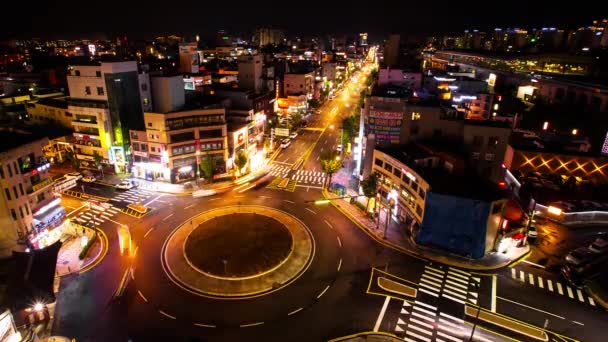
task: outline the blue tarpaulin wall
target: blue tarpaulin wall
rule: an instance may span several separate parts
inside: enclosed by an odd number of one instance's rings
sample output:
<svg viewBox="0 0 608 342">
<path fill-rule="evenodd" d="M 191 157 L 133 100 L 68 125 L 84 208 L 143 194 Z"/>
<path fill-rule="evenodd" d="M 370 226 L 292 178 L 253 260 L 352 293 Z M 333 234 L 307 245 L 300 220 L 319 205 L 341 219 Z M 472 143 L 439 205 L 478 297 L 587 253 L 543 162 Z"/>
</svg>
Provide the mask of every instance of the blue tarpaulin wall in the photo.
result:
<svg viewBox="0 0 608 342">
<path fill-rule="evenodd" d="M 426 197 L 425 210 L 422 224 L 416 239 L 417 243 L 442 249 L 465 256 L 470 256 L 475 259 L 483 257 L 485 253 L 485 248 L 487 224 L 491 203 L 482 201 L 429 192 Z"/>
</svg>

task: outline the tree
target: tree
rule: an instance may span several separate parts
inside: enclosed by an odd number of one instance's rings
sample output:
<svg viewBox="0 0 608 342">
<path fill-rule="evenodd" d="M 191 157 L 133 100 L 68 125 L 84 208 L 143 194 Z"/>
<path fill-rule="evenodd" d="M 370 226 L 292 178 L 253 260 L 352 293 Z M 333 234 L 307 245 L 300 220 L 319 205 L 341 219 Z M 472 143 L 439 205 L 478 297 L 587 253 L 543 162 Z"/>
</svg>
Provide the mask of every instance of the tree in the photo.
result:
<svg viewBox="0 0 608 342">
<path fill-rule="evenodd" d="M 368 212 L 370 199 L 371 198 L 376 196 L 378 191 L 378 183 L 377 185 L 378 180 L 376 175 L 374 173 L 360 183 L 364 194 L 367 198 L 368 199 L 366 207 L 366 213 Z"/>
<path fill-rule="evenodd" d="M 339 157 L 339 156 L 335 151 L 331 151 L 327 150 L 322 153 L 320 157 L 321 166 L 323 171 L 328 174 L 328 183 L 326 184 L 331 184 L 332 177 L 334 173 L 335 173 L 341 168 L 342 162 Z"/>
<path fill-rule="evenodd" d="M 205 178 L 209 180 L 211 183 L 213 180 L 213 175 L 215 172 L 216 167 L 216 163 L 215 159 L 211 156 L 209 152 L 207 152 L 201 159 L 200 165 L 199 166 L 200 170 Z"/>
<path fill-rule="evenodd" d="M 298 128 L 301 124 L 303 119 L 302 115 L 298 112 L 297 112 L 293 114 L 292 115 L 290 120 L 293 128 Z"/>
<path fill-rule="evenodd" d="M 320 107 L 320 102 L 316 99 L 311 99 L 309 102 L 309 103 L 311 107 L 316 109 L 316 108 Z"/>
<path fill-rule="evenodd" d="M 234 162 L 237 167 L 239 174 L 241 174 L 242 170 L 247 163 L 248 159 L 248 158 L 244 151 L 242 150 L 240 151 L 239 151 L 235 157 L 235 158 Z"/>
</svg>

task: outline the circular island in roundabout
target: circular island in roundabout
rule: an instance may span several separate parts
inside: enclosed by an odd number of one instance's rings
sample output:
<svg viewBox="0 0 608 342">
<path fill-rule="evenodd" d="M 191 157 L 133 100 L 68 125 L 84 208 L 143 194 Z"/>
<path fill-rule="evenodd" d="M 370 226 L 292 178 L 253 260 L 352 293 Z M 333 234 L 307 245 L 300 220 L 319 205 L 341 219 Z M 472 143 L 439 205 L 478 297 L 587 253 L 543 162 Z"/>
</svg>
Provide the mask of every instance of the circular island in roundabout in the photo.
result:
<svg viewBox="0 0 608 342">
<path fill-rule="evenodd" d="M 308 267 L 314 255 L 315 247 L 311 232 L 299 219 L 283 211 L 263 206 L 244 205 L 218 208 L 201 213 L 175 229 L 164 243 L 162 253 L 163 267 L 168 276 L 185 290 L 202 296 L 238 299 L 243 299 L 270 293 L 283 287 L 296 280 Z"/>
</svg>

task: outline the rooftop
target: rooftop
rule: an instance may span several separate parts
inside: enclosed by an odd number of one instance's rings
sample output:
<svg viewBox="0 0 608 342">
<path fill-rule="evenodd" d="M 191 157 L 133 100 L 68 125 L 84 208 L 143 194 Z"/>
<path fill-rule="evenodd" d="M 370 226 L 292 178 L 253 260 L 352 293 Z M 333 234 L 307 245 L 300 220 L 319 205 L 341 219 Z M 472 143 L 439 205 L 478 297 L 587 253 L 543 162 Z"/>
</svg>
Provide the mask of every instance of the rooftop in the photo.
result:
<svg viewBox="0 0 608 342">
<path fill-rule="evenodd" d="M 59 97 L 47 98 L 42 98 L 36 102 L 39 103 L 37 104 L 59 108 L 67 109 L 68 106 L 67 97 L 63 96 Z"/>
</svg>

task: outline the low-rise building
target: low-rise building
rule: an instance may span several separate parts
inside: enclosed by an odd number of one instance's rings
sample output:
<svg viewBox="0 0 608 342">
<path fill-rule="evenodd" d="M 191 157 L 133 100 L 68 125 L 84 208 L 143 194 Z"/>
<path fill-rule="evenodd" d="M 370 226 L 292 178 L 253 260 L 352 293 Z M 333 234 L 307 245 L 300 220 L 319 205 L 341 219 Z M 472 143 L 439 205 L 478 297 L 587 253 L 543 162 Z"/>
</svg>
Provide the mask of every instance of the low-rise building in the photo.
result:
<svg viewBox="0 0 608 342">
<path fill-rule="evenodd" d="M 308 72 L 292 72 L 284 74 L 284 92 L 286 96 L 291 96 L 304 95 L 308 99 L 312 99 L 314 93 L 315 73 L 313 70 Z"/>
</svg>

